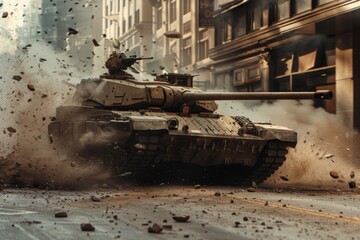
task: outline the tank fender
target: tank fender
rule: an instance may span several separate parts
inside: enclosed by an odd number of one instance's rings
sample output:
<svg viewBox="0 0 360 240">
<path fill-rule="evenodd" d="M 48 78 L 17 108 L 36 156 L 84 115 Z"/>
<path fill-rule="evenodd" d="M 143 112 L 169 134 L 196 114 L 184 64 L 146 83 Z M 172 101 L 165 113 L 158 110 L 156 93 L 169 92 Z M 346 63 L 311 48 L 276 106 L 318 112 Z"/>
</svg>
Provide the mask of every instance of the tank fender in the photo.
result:
<svg viewBox="0 0 360 240">
<path fill-rule="evenodd" d="M 255 124 L 261 138 L 265 140 L 278 140 L 286 142 L 290 142 L 296 144 L 297 140 L 297 133 L 291 129 L 285 127 L 268 124 Z"/>
<path fill-rule="evenodd" d="M 135 130 L 160 130 L 164 130 L 168 131 L 168 123 L 166 119 L 161 117 L 153 116 L 129 116 L 130 120 L 132 124 L 132 128 Z"/>
</svg>

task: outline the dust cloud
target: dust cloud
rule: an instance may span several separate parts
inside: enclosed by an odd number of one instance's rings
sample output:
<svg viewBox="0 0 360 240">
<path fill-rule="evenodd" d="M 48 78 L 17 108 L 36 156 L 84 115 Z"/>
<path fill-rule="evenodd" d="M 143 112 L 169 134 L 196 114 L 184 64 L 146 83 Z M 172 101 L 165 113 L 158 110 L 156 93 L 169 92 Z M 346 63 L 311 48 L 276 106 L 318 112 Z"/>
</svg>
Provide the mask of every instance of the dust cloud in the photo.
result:
<svg viewBox="0 0 360 240">
<path fill-rule="evenodd" d="M 295 149 L 290 149 L 286 161 L 280 169 L 270 178 L 264 183 L 274 187 L 280 186 L 297 187 L 334 188 L 349 188 L 348 183 L 351 179 L 350 175 L 353 170 L 357 179 L 356 174 L 360 174 L 360 167 L 359 163 L 360 150 L 355 148 L 356 144 L 359 140 L 359 136 L 351 130 L 343 125 L 341 121 L 333 114 L 327 113 L 323 108 L 314 108 L 311 101 L 307 100 L 297 101 L 284 100 L 271 103 L 262 103 L 250 101 L 242 102 L 238 101 L 218 102 L 219 106 L 218 112 L 222 114 L 246 116 L 255 122 L 270 122 L 275 125 L 285 126 L 295 130 L 298 134 L 298 143 Z M 335 179 L 330 176 L 330 171 L 335 171 L 339 174 L 339 178 Z M 280 180 L 282 176 L 286 176 L 289 181 Z"/>
<path fill-rule="evenodd" d="M 7 184 L 13 184 L 26 186 L 62 187 L 73 188 L 106 181 L 109 177 L 109 173 L 96 164 L 77 164 L 56 146 L 50 143 L 47 133 L 47 127 L 55 115 L 55 110 L 57 106 L 71 103 L 71 98 L 75 90 L 62 82 L 67 81 L 77 83 L 81 78 L 93 77 L 82 70 L 83 63 L 77 59 L 72 59 L 65 53 L 56 52 L 52 47 L 41 39 L 41 33 L 37 39 L 23 39 L 22 37 L 29 27 L 25 22 L 27 17 L 24 13 L 27 7 L 27 1 L 9 1 L 10 3 L 4 2 L 0 10 L 9 12 L 8 17 L 0 19 L 0 64 L 1 68 L 0 75 L 0 98 L 1 102 L 0 111 L 1 115 L 0 122 L 0 128 L 3 134 L 0 140 L 0 180 Z M 99 76 L 98 72 L 93 75 Z"/>
</svg>

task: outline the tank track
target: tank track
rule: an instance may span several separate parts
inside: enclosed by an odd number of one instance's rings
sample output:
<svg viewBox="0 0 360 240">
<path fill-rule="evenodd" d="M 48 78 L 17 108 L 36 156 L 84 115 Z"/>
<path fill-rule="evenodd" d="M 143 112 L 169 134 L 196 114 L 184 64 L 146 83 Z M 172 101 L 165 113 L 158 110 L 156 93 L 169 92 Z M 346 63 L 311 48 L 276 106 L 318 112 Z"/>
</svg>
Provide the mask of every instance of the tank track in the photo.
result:
<svg viewBox="0 0 360 240">
<path fill-rule="evenodd" d="M 251 183 L 254 182 L 259 184 L 266 180 L 269 177 L 283 164 L 286 159 L 286 155 L 288 151 L 287 148 L 290 144 L 286 142 L 275 141 L 271 141 L 267 143 L 267 144 L 260 157 L 258 161 L 253 168 L 248 178 Z"/>
<path fill-rule="evenodd" d="M 155 164 L 155 161 L 159 154 L 161 147 L 161 143 L 162 135 L 161 131 L 137 131 L 133 135 L 129 145 L 128 145 L 126 150 L 121 152 L 114 160 L 113 165 L 115 174 L 131 173 L 132 176 L 136 177 L 145 172 Z"/>
</svg>

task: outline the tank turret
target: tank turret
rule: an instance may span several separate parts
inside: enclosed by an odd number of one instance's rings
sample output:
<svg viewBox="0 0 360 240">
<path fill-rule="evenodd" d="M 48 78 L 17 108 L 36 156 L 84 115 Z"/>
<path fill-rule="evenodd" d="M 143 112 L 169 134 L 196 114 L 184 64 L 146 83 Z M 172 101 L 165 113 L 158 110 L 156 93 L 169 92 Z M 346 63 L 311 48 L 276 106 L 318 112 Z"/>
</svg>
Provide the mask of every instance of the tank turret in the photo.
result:
<svg viewBox="0 0 360 240">
<path fill-rule="evenodd" d="M 178 171 L 180 179 L 185 179 L 184 174 L 189 170 L 179 171 L 180 166 L 191 166 L 198 170 L 192 175 L 201 177 L 195 182 L 212 181 L 210 173 L 215 173 L 217 181 L 226 180 L 226 184 L 261 183 L 285 162 L 288 147 L 296 147 L 298 133 L 288 128 L 267 123 L 256 123 L 244 116 L 224 116 L 216 113 L 217 105 L 215 100 L 256 100 L 299 99 L 331 99 L 332 91 L 298 92 L 206 92 L 193 88 L 193 76 L 189 74 L 168 74 L 158 75 L 154 81 L 139 81 L 124 71 L 142 58 L 127 57 L 123 54 L 113 53 L 106 63 L 109 73 L 97 79 L 82 80 L 76 87 L 75 99 L 81 104 L 74 106 L 59 106 L 56 111 L 56 120 L 49 125 L 49 136 L 52 142 L 60 146 L 76 157 L 80 156 L 86 159 L 100 159 L 117 175 L 131 172 L 131 176 L 138 178 L 149 177 L 153 179 L 159 178 L 161 182 L 170 181 L 165 177 L 177 175 L 172 171 Z"/>
</svg>

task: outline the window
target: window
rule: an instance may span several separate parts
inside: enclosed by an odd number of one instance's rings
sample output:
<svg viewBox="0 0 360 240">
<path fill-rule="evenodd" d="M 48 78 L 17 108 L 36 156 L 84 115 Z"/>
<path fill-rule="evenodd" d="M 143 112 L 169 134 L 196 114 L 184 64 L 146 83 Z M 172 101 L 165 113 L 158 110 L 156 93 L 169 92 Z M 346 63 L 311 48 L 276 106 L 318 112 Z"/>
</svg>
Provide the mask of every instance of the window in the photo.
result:
<svg viewBox="0 0 360 240">
<path fill-rule="evenodd" d="M 135 12 L 135 23 L 139 23 L 140 21 L 140 9 L 137 9 Z"/>
<path fill-rule="evenodd" d="M 176 13 L 176 1 L 174 0 L 172 0 L 170 4 L 170 21 L 172 24 L 175 20 L 176 21 L 177 18 Z"/>
<path fill-rule="evenodd" d="M 124 34 L 126 30 L 126 22 L 124 19 L 122 22 L 122 33 Z"/>
<path fill-rule="evenodd" d="M 117 8 L 118 6 L 117 11 L 120 12 L 120 5 L 121 7 L 120 1 L 122 0 L 118 0 L 117 6 Z"/>
<path fill-rule="evenodd" d="M 260 70 L 259 66 L 251 66 L 253 67 L 249 67 L 248 72 L 248 79 L 249 81 L 260 80 Z"/>
<path fill-rule="evenodd" d="M 132 26 L 132 18 L 131 14 L 128 18 L 128 28 L 129 30 Z"/>
<path fill-rule="evenodd" d="M 184 4 L 183 9 L 184 10 L 183 14 L 185 14 L 191 11 L 191 0 L 183 0 Z"/>
<path fill-rule="evenodd" d="M 199 43 L 199 60 L 202 60 L 207 58 L 208 56 L 209 43 L 208 38 L 208 31 L 206 30 L 204 30 L 199 33 L 200 42 Z"/>
<path fill-rule="evenodd" d="M 278 0 L 277 7 L 277 12 L 276 10 L 277 19 L 275 20 L 280 20 L 285 19 L 290 17 L 290 0 Z"/>
<path fill-rule="evenodd" d="M 245 84 L 245 73 L 244 69 L 241 69 L 234 71 L 234 79 L 233 77 L 234 81 L 233 83 L 236 87 L 236 85 L 240 85 Z"/>
<path fill-rule="evenodd" d="M 184 23 L 183 28 L 184 26 L 184 31 L 183 29 L 184 33 L 184 34 L 192 32 L 191 31 L 191 21 L 187 21 L 189 22 Z"/>
<path fill-rule="evenodd" d="M 226 42 L 232 40 L 232 18 L 227 17 L 229 18 L 225 19 L 224 24 L 225 24 L 224 29 L 224 42 Z"/>
<path fill-rule="evenodd" d="M 162 16 L 162 9 L 161 2 L 157 9 L 157 17 L 156 15 L 157 19 L 156 17 L 157 23 L 156 23 L 157 25 L 157 30 L 161 28 L 162 26 L 162 21 L 163 23 Z"/>
<path fill-rule="evenodd" d="M 238 18 L 234 19 L 234 37 L 236 38 L 246 34 L 246 10 L 245 8 L 241 8 L 240 11 L 239 11 L 236 13 L 237 17 Z"/>
<path fill-rule="evenodd" d="M 122 0 L 123 2 L 123 7 L 125 7 L 126 1 L 127 0 Z"/>
<path fill-rule="evenodd" d="M 113 1 L 110 1 L 110 14 L 114 13 L 113 12 Z"/>
<path fill-rule="evenodd" d="M 331 2 L 335 0 L 317 0 L 319 1 L 319 5 L 325 4 Z"/>
<path fill-rule="evenodd" d="M 296 3 L 295 9 L 296 13 L 300 13 L 311 9 L 312 7 L 312 0 L 296 0 L 295 5 Z"/>
<path fill-rule="evenodd" d="M 183 66 L 185 66 L 190 65 L 192 61 L 191 59 L 192 55 L 191 42 L 191 37 L 189 37 L 183 40 Z"/>
<path fill-rule="evenodd" d="M 250 21 L 250 30 L 253 31 L 259 29 L 262 25 L 262 5 L 260 1 L 259 1 L 250 7 L 251 8 L 250 13 L 250 17 L 249 15 Z"/>
</svg>

